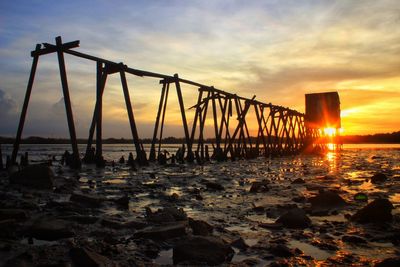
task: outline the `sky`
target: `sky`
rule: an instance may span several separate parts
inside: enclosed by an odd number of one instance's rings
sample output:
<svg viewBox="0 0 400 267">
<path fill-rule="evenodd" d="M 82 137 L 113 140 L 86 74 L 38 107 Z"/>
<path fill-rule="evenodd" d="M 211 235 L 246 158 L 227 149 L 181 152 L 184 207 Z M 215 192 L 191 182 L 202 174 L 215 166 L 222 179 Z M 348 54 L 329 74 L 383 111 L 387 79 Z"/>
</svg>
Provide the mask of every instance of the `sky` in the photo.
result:
<svg viewBox="0 0 400 267">
<path fill-rule="evenodd" d="M 54 43 L 55 36 L 62 36 L 64 42 L 80 40 L 80 47 L 75 50 L 117 62 L 123 62 L 130 67 L 171 75 L 178 73 L 180 77 L 216 87 L 249 98 L 255 96 L 260 101 L 292 108 L 301 112 L 305 111 L 304 94 L 332 91 L 337 91 L 341 99 L 342 128 L 344 134 L 363 134 L 386 133 L 400 130 L 400 8 L 398 0 L 365 1 L 329 0 L 314 1 L 298 0 L 289 1 L 273 0 L 236 0 L 190 1 L 181 0 L 129 1 L 90 1 L 2 0 L 0 7 L 0 136 L 15 136 L 32 62 L 30 54 L 37 43 Z M 23 136 L 69 137 L 56 53 L 40 57 Z M 73 111 L 78 137 L 87 137 L 95 101 L 95 63 L 68 55 L 65 58 Z M 161 90 L 158 79 L 129 76 L 128 83 L 135 117 L 141 138 L 151 137 Z M 130 138 L 130 130 L 119 77 L 115 74 L 108 79 L 104 95 L 104 137 Z M 176 96 L 171 93 L 168 104 L 165 136 L 183 136 Z M 194 86 L 182 86 L 186 109 L 195 104 L 198 91 Z M 194 119 L 189 110 L 187 115 L 189 123 Z"/>
</svg>

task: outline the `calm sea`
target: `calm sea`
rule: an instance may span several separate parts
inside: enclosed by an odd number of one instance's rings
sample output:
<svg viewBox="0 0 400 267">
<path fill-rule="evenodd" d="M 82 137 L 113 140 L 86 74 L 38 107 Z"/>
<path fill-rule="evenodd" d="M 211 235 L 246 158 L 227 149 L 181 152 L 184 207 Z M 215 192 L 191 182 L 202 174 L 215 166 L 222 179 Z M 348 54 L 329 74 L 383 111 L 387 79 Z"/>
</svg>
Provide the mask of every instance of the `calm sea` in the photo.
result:
<svg viewBox="0 0 400 267">
<path fill-rule="evenodd" d="M 67 150 L 71 152 L 71 145 L 65 144 L 21 144 L 19 154 L 28 153 L 31 161 L 42 161 L 50 159 L 54 156 L 59 159 L 63 153 Z M 122 156 L 127 157 L 129 153 L 135 151 L 133 144 L 103 144 L 103 155 L 106 160 L 117 160 Z M 393 150 L 393 152 L 399 153 L 400 148 L 400 144 L 345 144 L 343 147 L 343 152 L 347 152 L 361 150 Z M 12 153 L 12 144 L 4 144 L 1 146 L 3 158 L 3 162 L 5 162 L 6 156 Z M 162 146 L 162 150 L 166 150 L 174 154 L 181 145 L 177 144 L 168 144 Z M 82 157 L 83 156 L 87 146 L 81 143 L 78 147 Z M 148 154 L 150 149 L 150 144 L 145 144 L 144 147 Z"/>
</svg>

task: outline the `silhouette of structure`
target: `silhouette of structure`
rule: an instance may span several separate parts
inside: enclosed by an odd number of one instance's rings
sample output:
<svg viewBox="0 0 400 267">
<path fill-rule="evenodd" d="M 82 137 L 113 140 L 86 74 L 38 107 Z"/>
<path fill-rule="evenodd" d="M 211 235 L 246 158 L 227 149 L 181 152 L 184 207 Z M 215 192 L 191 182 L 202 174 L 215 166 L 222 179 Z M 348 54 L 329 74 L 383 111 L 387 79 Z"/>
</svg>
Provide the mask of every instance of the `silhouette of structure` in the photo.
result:
<svg viewBox="0 0 400 267">
<path fill-rule="evenodd" d="M 341 125 L 340 108 L 340 100 L 338 92 L 326 92 L 324 93 L 305 94 L 305 99 L 306 105 L 305 124 L 307 131 L 307 136 L 313 140 L 314 144 L 323 146 L 327 143 L 333 143 L 337 145 L 339 142 L 339 138 Z M 329 133 L 324 133 L 328 129 Z M 315 140 L 321 140 L 318 142 Z M 329 136 L 325 135 L 329 134 Z"/>
<path fill-rule="evenodd" d="M 161 93 L 150 150 L 149 160 L 153 161 L 157 159 L 161 152 L 164 125 L 167 109 L 166 109 L 170 88 L 175 87 L 177 94 L 185 140 L 185 159 L 192 162 L 195 157 L 200 161 L 208 158 L 208 148 L 205 143 L 204 132 L 206 120 L 211 118 L 214 128 L 213 157 L 218 160 L 233 159 L 241 157 L 250 158 L 262 155 L 280 155 L 297 153 L 305 147 L 307 134 L 304 114 L 288 108 L 258 101 L 254 97 L 249 99 L 216 88 L 180 78 L 177 73 L 172 76 L 130 68 L 122 63 L 118 63 L 72 50 L 79 46 L 79 41 L 63 43 L 61 37 L 55 37 L 56 44 L 45 43 L 36 45 L 36 49 L 30 53 L 33 58 L 31 70 L 12 155 L 12 162 L 16 161 L 28 106 L 39 58 L 45 54 L 57 53 L 62 87 L 72 148 L 72 157 L 73 167 L 79 167 L 81 163 L 77 142 L 64 58 L 64 53 L 95 62 L 97 67 L 96 84 L 96 102 L 91 123 L 86 151 L 84 159 L 102 161 L 102 112 L 103 94 L 108 76 L 117 73 L 119 74 L 128 114 L 129 122 L 138 163 L 142 165 L 147 164 L 147 157 L 138 133 L 126 78 L 127 74 L 143 77 L 160 79 Z M 188 124 L 184 102 L 181 89 L 181 84 L 191 85 L 198 88 L 198 103 L 190 108 L 195 110 L 192 125 Z M 258 132 L 256 138 L 249 135 L 248 122 L 253 119 L 257 122 Z M 96 133 L 96 148 L 94 157 L 92 148 L 95 131 Z M 255 118 L 250 118 L 248 114 L 250 109 L 254 109 Z M 313 134 L 309 135 L 314 138 Z"/>
</svg>

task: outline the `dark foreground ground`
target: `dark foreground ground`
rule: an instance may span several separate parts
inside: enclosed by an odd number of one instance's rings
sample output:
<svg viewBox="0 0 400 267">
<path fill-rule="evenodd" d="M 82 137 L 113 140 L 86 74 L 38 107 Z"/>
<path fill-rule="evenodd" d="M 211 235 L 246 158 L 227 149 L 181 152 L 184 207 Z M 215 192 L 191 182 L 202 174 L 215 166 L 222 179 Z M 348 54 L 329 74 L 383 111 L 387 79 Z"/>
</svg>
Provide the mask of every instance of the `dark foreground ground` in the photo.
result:
<svg viewBox="0 0 400 267">
<path fill-rule="evenodd" d="M 203 166 L 182 164 L 162 166 L 154 165 L 136 170 L 132 170 L 124 164 L 98 169 L 90 165 L 83 166 L 80 172 L 73 171 L 56 163 L 51 166 L 29 167 L 23 171 L 10 175 L 6 171 L 0 172 L 0 266 L 148 266 L 171 265 L 207 266 L 211 265 L 236 266 L 400 266 L 400 194 L 400 169 L 397 152 L 375 151 L 366 153 L 356 151 L 324 156 L 304 156 L 219 163 L 208 163 Z"/>
</svg>

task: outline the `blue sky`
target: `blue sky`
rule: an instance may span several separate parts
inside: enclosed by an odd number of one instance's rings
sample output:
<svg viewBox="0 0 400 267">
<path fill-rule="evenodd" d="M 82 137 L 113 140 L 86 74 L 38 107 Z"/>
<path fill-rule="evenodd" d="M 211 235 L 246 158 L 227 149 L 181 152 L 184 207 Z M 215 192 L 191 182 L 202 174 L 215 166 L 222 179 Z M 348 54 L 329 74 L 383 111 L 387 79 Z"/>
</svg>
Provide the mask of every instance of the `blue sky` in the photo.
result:
<svg viewBox="0 0 400 267">
<path fill-rule="evenodd" d="M 217 1 L 0 1 L 0 135 L 11 136 L 15 134 L 31 65 L 30 51 L 34 49 L 36 43 L 48 42 L 53 43 L 56 36 L 62 36 L 64 41 L 81 40 L 81 47 L 76 50 L 119 62 L 123 62 L 131 67 L 168 74 L 178 73 L 182 77 L 220 88 L 250 98 L 255 94 L 258 100 L 291 107 L 304 112 L 304 93 L 338 91 L 341 97 L 343 122 L 346 134 L 398 131 L 400 112 L 398 105 L 400 98 L 400 6 L 396 0 L 366 1 Z M 54 54 L 41 57 L 35 82 L 24 134 L 60 137 L 68 137 L 56 58 Z M 95 98 L 95 64 L 66 55 L 68 75 L 78 136 L 86 138 Z M 146 137 L 150 136 L 160 92 L 160 87 L 157 80 L 129 77 L 132 101 L 141 136 Z M 129 137 L 129 129 L 118 77 L 110 77 L 105 94 L 105 136 Z M 179 123 L 178 109 L 172 97 L 169 107 L 168 135 L 182 135 L 175 125 Z M 197 92 L 196 87 L 183 88 L 187 107 L 194 103 Z"/>
</svg>

